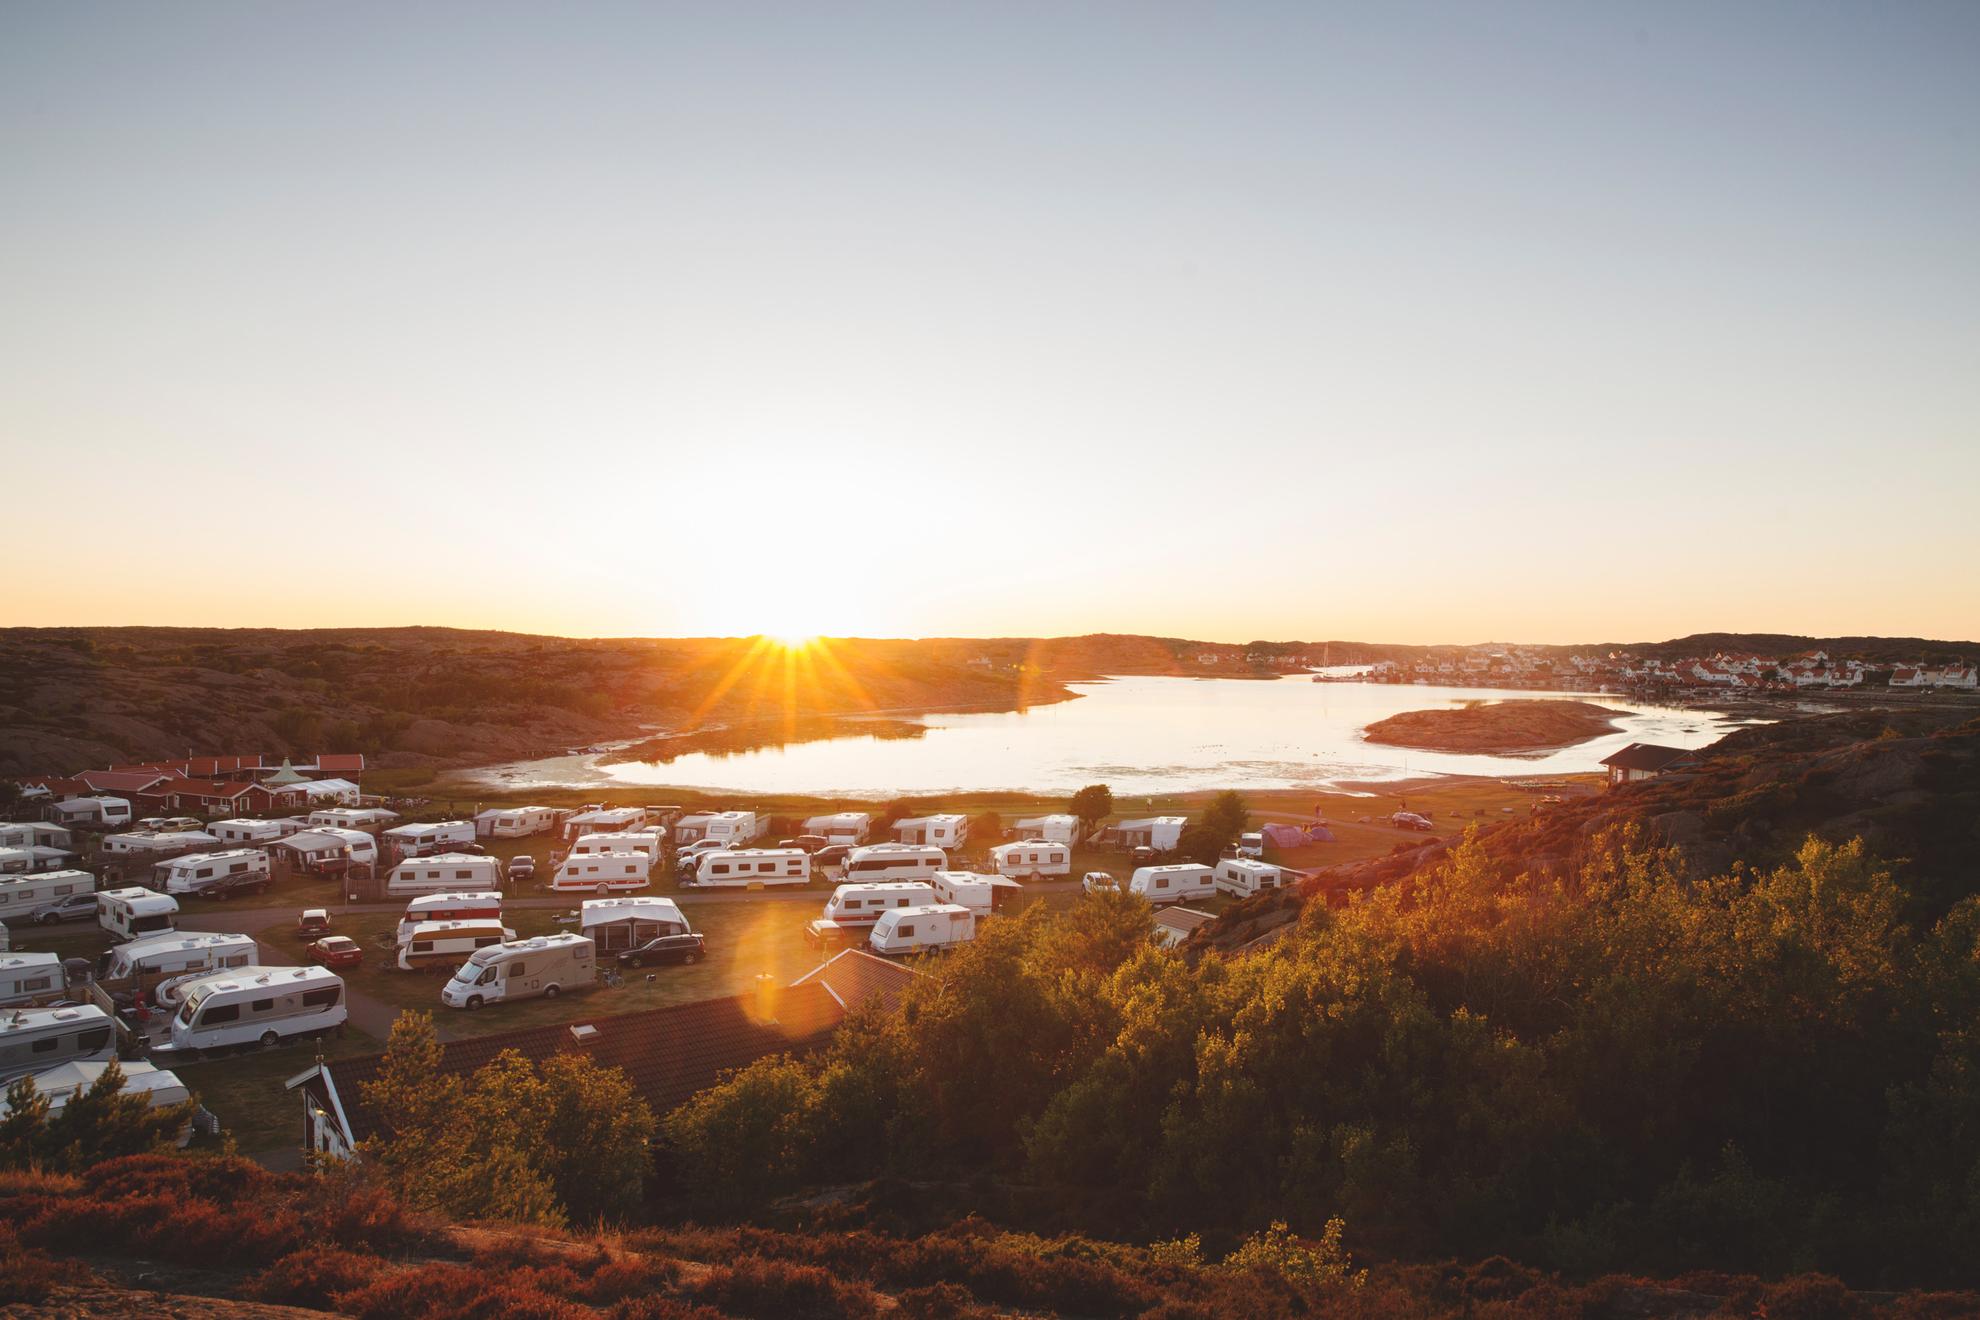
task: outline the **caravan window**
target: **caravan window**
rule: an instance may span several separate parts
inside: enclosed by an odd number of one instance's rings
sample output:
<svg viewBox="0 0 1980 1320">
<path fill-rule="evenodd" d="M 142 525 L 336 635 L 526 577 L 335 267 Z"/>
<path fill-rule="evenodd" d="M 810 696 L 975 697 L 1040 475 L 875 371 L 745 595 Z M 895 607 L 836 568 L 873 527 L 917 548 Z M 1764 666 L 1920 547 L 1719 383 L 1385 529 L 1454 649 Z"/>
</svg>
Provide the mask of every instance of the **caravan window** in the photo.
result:
<svg viewBox="0 0 1980 1320">
<path fill-rule="evenodd" d="M 268 1012 L 274 1008 L 274 998 L 265 998 L 252 1001 L 250 1010 L 257 1013 Z"/>
<path fill-rule="evenodd" d="M 51 988 L 52 982 L 47 976 L 21 982 L 19 986 L 19 991 L 24 993 L 45 990 Z"/>
<path fill-rule="evenodd" d="M 101 1048 L 109 1042 L 112 1030 L 108 1026 L 83 1033 L 78 1036 L 78 1047 L 87 1052 L 92 1052 Z"/>
<path fill-rule="evenodd" d="M 302 992 L 301 1001 L 305 1007 L 328 1007 L 336 1004 L 340 997 L 341 987 L 334 985 Z"/>
<path fill-rule="evenodd" d="M 246 872 L 249 868 L 248 862 L 240 862 L 231 865 L 229 869 L 229 874 L 238 874 Z"/>
<path fill-rule="evenodd" d="M 896 927 L 896 932 L 899 937 L 910 937 L 914 935 L 915 928 L 912 924 L 902 923 Z"/>
<path fill-rule="evenodd" d="M 200 1018 L 200 1025 L 210 1025 L 225 1022 L 237 1021 L 240 1015 L 239 1005 L 219 1005 L 208 1007 Z"/>
<path fill-rule="evenodd" d="M 525 975 L 525 963 L 519 960 L 513 962 L 508 965 L 508 975 L 512 977 L 520 977 Z"/>
<path fill-rule="evenodd" d="M 34 1040 L 31 1044 L 32 1051 L 37 1053 L 53 1051 L 59 1045 L 59 1037 L 50 1036 Z"/>
<path fill-rule="evenodd" d="M 455 874 L 457 879 L 461 879 L 465 880 L 474 878 L 472 869 L 458 869 Z"/>
<path fill-rule="evenodd" d="M 763 862 L 758 864 L 757 870 L 761 873 L 769 874 L 774 872 L 775 868 L 775 863 L 771 862 Z"/>
</svg>

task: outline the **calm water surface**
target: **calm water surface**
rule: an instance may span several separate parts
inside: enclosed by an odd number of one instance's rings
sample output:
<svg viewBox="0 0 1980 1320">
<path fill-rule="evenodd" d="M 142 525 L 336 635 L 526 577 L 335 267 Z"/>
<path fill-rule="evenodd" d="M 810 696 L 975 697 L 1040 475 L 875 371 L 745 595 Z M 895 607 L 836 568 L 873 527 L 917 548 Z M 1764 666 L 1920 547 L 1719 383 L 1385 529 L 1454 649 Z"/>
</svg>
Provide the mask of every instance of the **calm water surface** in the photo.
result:
<svg viewBox="0 0 1980 1320">
<path fill-rule="evenodd" d="M 1656 706 L 1600 695 L 1356 683 L 1319 683 L 1296 675 L 1275 681 L 1137 677 L 1071 685 L 1082 698 L 1016 713 L 928 715 L 922 738 L 894 739 L 854 736 L 726 755 L 697 753 L 664 764 L 632 763 L 595 767 L 587 757 L 566 757 L 499 768 L 489 775 L 510 786 L 607 783 L 854 796 L 1002 789 L 1050 792 L 1106 781 L 1120 794 L 1220 788 L 1288 789 L 1432 774 L 1553 774 L 1594 770 L 1602 758 L 1633 740 L 1697 748 L 1726 734 L 1737 722 L 1714 712 Z M 1620 711 L 1621 732 L 1533 758 L 1414 752 L 1365 743 L 1361 732 L 1370 723 L 1403 711 L 1457 706 L 1466 700 L 1520 700 L 1551 696 L 1585 699 Z"/>
</svg>

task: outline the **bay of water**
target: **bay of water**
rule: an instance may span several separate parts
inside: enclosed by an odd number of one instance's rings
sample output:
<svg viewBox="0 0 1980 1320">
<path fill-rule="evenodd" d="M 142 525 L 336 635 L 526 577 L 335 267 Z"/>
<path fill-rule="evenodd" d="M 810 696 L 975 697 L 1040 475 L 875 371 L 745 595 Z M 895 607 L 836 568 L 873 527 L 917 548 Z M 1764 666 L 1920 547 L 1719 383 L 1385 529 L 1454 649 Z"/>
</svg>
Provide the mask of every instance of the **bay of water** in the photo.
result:
<svg viewBox="0 0 1980 1320">
<path fill-rule="evenodd" d="M 875 796 L 985 790 L 1060 792 L 1103 781 L 1120 795 L 1230 788 L 1293 789 L 1436 775 L 1547 775 L 1596 770 L 1601 759 L 1632 740 L 1694 748 L 1715 741 L 1739 723 L 1716 712 L 1639 703 L 1605 695 L 1315 681 L 1302 675 L 1273 680 L 1131 677 L 1071 685 L 1080 699 L 1002 714 L 932 714 L 921 718 L 928 732 L 916 739 L 852 736 L 730 754 L 694 753 L 666 763 L 592 764 L 593 758 L 565 757 L 498 768 L 487 776 L 509 786 L 578 784 L 675 786 L 757 793 Z M 1620 731 L 1562 750 L 1527 758 L 1426 752 L 1369 744 L 1361 737 L 1366 725 L 1398 712 L 1458 706 L 1468 700 L 1517 700 L 1565 696 L 1617 709 Z"/>
</svg>

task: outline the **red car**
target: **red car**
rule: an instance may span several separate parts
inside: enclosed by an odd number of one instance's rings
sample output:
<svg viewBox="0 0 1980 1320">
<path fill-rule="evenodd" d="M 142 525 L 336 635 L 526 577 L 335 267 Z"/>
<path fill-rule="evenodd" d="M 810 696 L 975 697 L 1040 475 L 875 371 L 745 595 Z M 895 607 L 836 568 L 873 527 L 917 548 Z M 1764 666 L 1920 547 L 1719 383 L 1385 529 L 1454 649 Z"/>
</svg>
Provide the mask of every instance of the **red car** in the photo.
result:
<svg viewBox="0 0 1980 1320">
<path fill-rule="evenodd" d="M 363 949 L 355 940 L 345 936 L 330 936 L 315 941 L 308 946 L 307 953 L 309 960 L 334 969 L 354 967 L 360 965 L 363 959 Z"/>
</svg>

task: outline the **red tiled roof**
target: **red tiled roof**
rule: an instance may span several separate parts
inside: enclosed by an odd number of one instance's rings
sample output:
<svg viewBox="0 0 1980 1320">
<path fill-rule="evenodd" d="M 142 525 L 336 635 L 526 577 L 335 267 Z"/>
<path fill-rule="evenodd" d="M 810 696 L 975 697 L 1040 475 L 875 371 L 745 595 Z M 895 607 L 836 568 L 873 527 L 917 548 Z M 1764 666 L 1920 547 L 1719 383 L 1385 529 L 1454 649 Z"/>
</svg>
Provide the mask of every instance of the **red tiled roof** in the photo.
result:
<svg viewBox="0 0 1980 1320">
<path fill-rule="evenodd" d="M 848 1011 L 872 999 L 879 999 L 889 1011 L 898 1008 L 901 995 L 920 973 L 904 965 L 856 948 L 844 950 L 792 983 L 794 988 L 811 984 L 824 986 Z"/>
<path fill-rule="evenodd" d="M 844 1011 L 821 985 L 778 989 L 766 1004 L 753 995 L 694 1002 L 587 1022 L 598 1034 L 581 1045 L 572 1035 L 570 1022 L 494 1034 L 444 1044 L 440 1072 L 463 1074 L 484 1066 L 504 1050 L 514 1050 L 537 1062 L 565 1051 L 585 1053 L 602 1066 L 620 1068 L 657 1114 L 664 1114 L 731 1072 L 768 1055 L 785 1051 L 804 1052 L 821 1044 L 844 1017 Z M 329 1064 L 358 1141 L 373 1134 L 376 1123 L 363 1104 L 362 1084 L 375 1078 L 382 1054 Z"/>
<path fill-rule="evenodd" d="M 1602 766 L 1627 770 L 1659 771 L 1691 758 L 1692 754 L 1684 749 L 1655 744 L 1631 743 L 1600 762 Z"/>
<path fill-rule="evenodd" d="M 354 753 L 346 754 L 322 754 L 316 759 L 315 769 L 324 772 L 362 772 L 365 768 L 364 754 Z"/>
<path fill-rule="evenodd" d="M 170 795 L 206 799 L 231 799 L 259 786 L 247 781 L 219 782 L 208 779 L 187 779 L 174 782 L 166 789 Z"/>
<path fill-rule="evenodd" d="M 170 782 L 170 777 L 156 770 L 113 770 L 88 771 L 76 777 L 96 792 L 141 792 L 163 782 Z"/>
<path fill-rule="evenodd" d="M 39 787 L 45 789 L 51 796 L 60 797 L 64 795 L 79 796 L 87 795 L 92 792 L 88 784 L 80 779 L 63 777 L 43 777 L 19 780 L 23 787 Z"/>
</svg>

